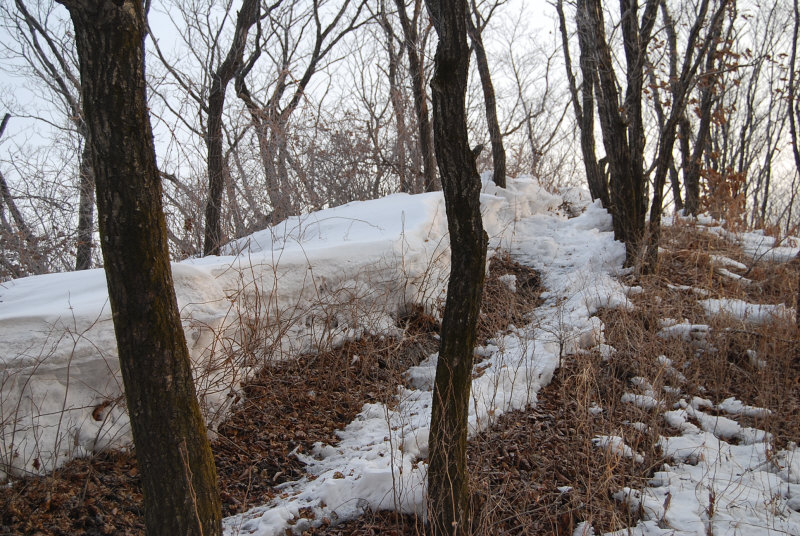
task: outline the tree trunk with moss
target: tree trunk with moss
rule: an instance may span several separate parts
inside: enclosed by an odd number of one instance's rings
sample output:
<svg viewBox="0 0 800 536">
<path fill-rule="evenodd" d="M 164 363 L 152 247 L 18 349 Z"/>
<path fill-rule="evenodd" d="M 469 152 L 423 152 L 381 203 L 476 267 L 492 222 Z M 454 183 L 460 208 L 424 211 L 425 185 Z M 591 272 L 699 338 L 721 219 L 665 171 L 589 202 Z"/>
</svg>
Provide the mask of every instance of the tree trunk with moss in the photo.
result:
<svg viewBox="0 0 800 536">
<path fill-rule="evenodd" d="M 429 520 L 434 535 L 459 535 L 468 533 L 469 519 L 466 456 L 468 406 L 476 331 L 485 272 L 487 238 L 482 226 L 479 197 L 481 186 L 474 159 L 469 148 L 465 112 L 465 99 L 469 54 L 466 39 L 466 0 L 426 0 L 439 40 L 435 60 L 435 72 L 431 83 L 433 100 L 434 142 L 443 187 L 451 246 L 451 273 L 442 325 L 440 348 L 433 395 L 428 478 Z"/>
<path fill-rule="evenodd" d="M 101 241 L 120 362 L 145 501 L 145 521 L 148 535 L 209 535 L 221 533 L 221 512 L 213 461 L 192 378 L 190 362 L 173 287 L 161 198 L 162 194 L 145 94 L 144 65 L 145 14 L 142 0 L 60 0 L 69 10 L 74 26 L 81 71 L 82 93 L 94 169 Z"/>
</svg>

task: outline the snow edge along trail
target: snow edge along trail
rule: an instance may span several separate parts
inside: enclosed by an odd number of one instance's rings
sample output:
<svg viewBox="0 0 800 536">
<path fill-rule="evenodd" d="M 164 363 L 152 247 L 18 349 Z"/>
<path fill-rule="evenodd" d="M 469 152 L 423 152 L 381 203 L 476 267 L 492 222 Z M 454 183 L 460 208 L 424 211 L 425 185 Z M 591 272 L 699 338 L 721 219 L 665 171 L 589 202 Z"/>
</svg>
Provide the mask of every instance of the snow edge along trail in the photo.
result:
<svg viewBox="0 0 800 536">
<path fill-rule="evenodd" d="M 619 272 L 625 257 L 624 246 L 613 240 L 610 217 L 600 205 L 581 203 L 572 191 L 570 201 L 584 209 L 581 215 L 570 219 L 554 210 L 542 211 L 519 219 L 503 244 L 515 260 L 539 270 L 542 276 L 544 304 L 535 310 L 528 325 L 512 328 L 511 333 L 498 337 L 475 352 L 484 359 L 481 363 L 482 374 L 473 380 L 469 421 L 471 435 L 487 427 L 502 413 L 536 404 L 538 391 L 550 381 L 561 357 L 580 348 L 590 348 L 603 343 L 603 323 L 592 315 L 601 307 L 628 307 L 626 290 L 613 276 Z M 382 404 L 366 404 L 361 413 L 339 434 L 340 440 L 336 445 L 317 445 L 310 456 L 297 454 L 306 463 L 309 477 L 280 486 L 281 496 L 269 503 L 224 520 L 225 533 L 230 535 L 249 534 L 268 536 L 283 534 L 287 527 L 299 532 L 324 523 L 338 523 L 370 510 L 393 509 L 406 513 L 425 514 L 426 464 L 419 460 L 427 455 L 433 380 L 437 358 L 435 354 L 407 372 L 413 389 L 398 387 L 396 408 L 391 409 Z M 484 193 L 495 193 L 500 190 L 485 181 Z"/>
</svg>

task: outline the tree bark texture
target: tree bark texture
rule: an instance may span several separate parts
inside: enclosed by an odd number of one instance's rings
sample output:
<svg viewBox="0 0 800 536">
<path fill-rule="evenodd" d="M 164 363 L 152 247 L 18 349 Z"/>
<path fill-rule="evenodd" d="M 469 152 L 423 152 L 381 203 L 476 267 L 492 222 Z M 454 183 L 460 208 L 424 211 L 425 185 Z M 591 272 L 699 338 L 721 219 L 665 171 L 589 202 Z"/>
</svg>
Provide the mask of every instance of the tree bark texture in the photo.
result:
<svg viewBox="0 0 800 536">
<path fill-rule="evenodd" d="M 487 56 L 482 38 L 482 28 L 478 28 L 472 20 L 471 16 L 467 15 L 468 24 L 467 29 L 474 51 L 484 97 L 487 123 L 491 143 L 493 167 L 493 180 L 498 187 L 506 188 L 506 156 L 498 119 L 495 93 L 488 64 Z M 477 9 L 473 3 L 473 9 L 477 17 Z"/>
<path fill-rule="evenodd" d="M 485 272 L 487 237 L 483 229 L 480 211 L 480 180 L 468 142 L 465 107 L 469 52 L 466 40 L 466 0 L 426 0 L 439 40 L 435 60 L 435 72 L 431 83 L 436 154 L 442 180 L 451 246 L 451 273 L 442 325 L 440 348 L 433 397 L 428 478 L 429 508 L 429 522 L 435 535 L 460 535 L 468 533 L 469 525 L 466 454 L 468 407 L 476 330 Z"/>
<path fill-rule="evenodd" d="M 412 90 L 419 134 L 419 144 L 423 162 L 423 171 L 424 191 L 429 192 L 437 190 L 433 142 L 427 103 L 427 93 L 425 87 L 425 79 L 418 49 L 419 39 L 414 23 L 408 16 L 404 0 L 395 0 L 404 36 L 404 42 L 408 58 L 410 72 L 412 79 Z"/>
<path fill-rule="evenodd" d="M 80 64 L 84 110 L 92 152 L 92 164 L 95 175 L 101 241 L 120 362 L 145 500 L 145 522 L 149 535 L 208 535 L 221 533 L 221 513 L 214 465 L 193 382 L 189 357 L 178 310 L 168 256 L 166 227 L 161 201 L 162 194 L 146 100 L 144 72 L 145 9 L 141 0 L 126 0 L 115 3 L 105 0 L 63 0 L 73 21 Z"/>
<path fill-rule="evenodd" d="M 225 96 L 228 85 L 243 65 L 243 55 L 249 30 L 258 20 L 259 12 L 259 0 L 245 0 L 238 14 L 233 41 L 224 61 L 212 75 L 212 81 L 208 101 L 208 111 L 206 141 L 208 153 L 208 194 L 205 212 L 205 227 L 203 255 L 219 255 L 222 239 L 221 216 L 222 195 L 226 181 L 225 164 L 223 156 L 222 115 L 224 110 Z"/>
</svg>

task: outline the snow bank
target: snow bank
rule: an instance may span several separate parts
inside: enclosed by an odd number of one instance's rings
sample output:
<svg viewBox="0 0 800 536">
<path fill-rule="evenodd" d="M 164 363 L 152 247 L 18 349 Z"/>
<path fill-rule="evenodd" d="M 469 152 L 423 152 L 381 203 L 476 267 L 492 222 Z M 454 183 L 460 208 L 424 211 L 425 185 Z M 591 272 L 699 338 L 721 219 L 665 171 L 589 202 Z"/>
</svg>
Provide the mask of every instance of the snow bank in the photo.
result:
<svg viewBox="0 0 800 536">
<path fill-rule="evenodd" d="M 410 303 L 421 303 L 433 311 L 444 297 L 449 269 L 449 248 L 444 204 L 441 192 L 416 195 L 397 194 L 373 201 L 359 202 L 300 216 L 227 245 L 224 256 L 201 258 L 173 264 L 175 287 L 204 412 L 212 428 L 224 415 L 233 392 L 251 367 L 266 359 L 284 358 L 367 333 L 392 331 L 396 312 Z M 102 269 L 16 279 L 0 286 L 0 475 L 48 472 L 71 458 L 107 448 L 118 448 L 131 443 L 104 274 Z M 510 244 L 519 219 L 555 211 L 563 199 L 545 192 L 533 179 L 510 180 L 507 190 L 486 182 L 481 199 L 485 225 L 493 247 Z"/>
<path fill-rule="evenodd" d="M 782 262 L 789 262 L 800 253 L 800 240 L 796 237 L 787 237 L 779 244 L 774 237 L 766 235 L 761 230 L 757 231 L 741 233 L 737 237 L 747 255 L 757 261 Z"/>
</svg>

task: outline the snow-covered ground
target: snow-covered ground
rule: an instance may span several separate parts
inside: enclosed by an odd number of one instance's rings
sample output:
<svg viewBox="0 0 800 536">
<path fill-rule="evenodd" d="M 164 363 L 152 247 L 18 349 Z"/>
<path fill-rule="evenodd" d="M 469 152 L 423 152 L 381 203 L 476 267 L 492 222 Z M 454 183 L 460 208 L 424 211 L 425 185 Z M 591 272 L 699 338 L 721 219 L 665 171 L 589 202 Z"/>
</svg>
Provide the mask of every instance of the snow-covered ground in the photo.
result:
<svg viewBox="0 0 800 536">
<path fill-rule="evenodd" d="M 230 393 L 250 370 L 252 356 L 282 358 L 367 332 L 384 333 L 393 331 L 392 316 L 408 304 L 421 303 L 432 309 L 442 299 L 450 266 L 443 201 L 440 192 L 413 196 L 395 195 L 373 201 L 359 202 L 295 218 L 230 245 L 225 255 L 173 264 L 178 299 L 205 409 L 212 426 L 224 415 Z M 130 441 L 127 418 L 120 404 L 122 392 L 102 270 L 42 276 L 9 282 L 0 287 L 0 467 L 13 474 L 43 472 L 96 449 L 126 445 Z M 624 247 L 613 240 L 609 215 L 574 192 L 560 196 L 547 193 L 532 179 L 519 179 L 502 190 L 485 180 L 481 206 L 492 247 L 505 247 L 516 260 L 540 270 L 547 293 L 528 323 L 478 349 L 482 372 L 473 382 L 470 412 L 471 434 L 489 425 L 502 413 L 536 403 L 538 390 L 549 382 L 563 355 L 593 347 L 609 356 L 615 350 L 604 343 L 602 322 L 594 314 L 601 307 L 632 307 L 626 296 L 642 289 L 623 287 L 614 277 L 623 271 Z M 710 526 L 715 534 L 800 533 L 800 449 L 770 452 L 767 433 L 736 424 L 737 415 L 764 414 L 765 408 L 750 408 L 737 401 L 681 400 L 677 407 L 665 407 L 644 378 L 637 393 L 627 394 L 624 402 L 663 408 L 664 416 L 682 435 L 661 438 L 661 445 L 675 462 L 658 473 L 648 488 L 619 490 L 618 499 L 644 511 L 644 520 L 631 530 L 636 534 L 706 534 Z M 309 477 L 282 485 L 279 498 L 224 521 L 226 533 L 270 535 L 353 517 L 368 509 L 387 508 L 424 513 L 427 442 L 436 354 L 407 372 L 412 388 L 398 388 L 394 407 L 371 403 L 339 434 L 340 440 L 303 456 Z M 707 314 L 741 315 L 743 321 L 764 320 L 793 311 L 757 308 L 754 304 L 705 300 Z M 753 234 L 735 236 L 754 257 L 787 260 L 797 253 L 796 244 L 780 244 L 780 250 L 765 248 L 769 237 Z M 703 340 L 710 327 L 665 318 L 661 335 Z M 618 436 L 601 436 L 596 445 L 636 459 L 637 454 Z M 565 201 L 584 212 L 571 219 L 559 209 Z M 721 258 L 714 261 L 723 269 L 737 270 L 742 267 Z M 248 357 L 229 363 L 220 358 L 232 354 Z M 591 526 L 583 524 L 580 534 L 592 534 Z"/>
</svg>

